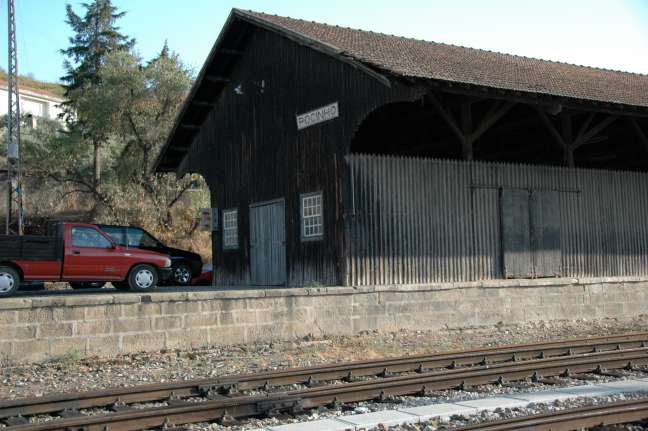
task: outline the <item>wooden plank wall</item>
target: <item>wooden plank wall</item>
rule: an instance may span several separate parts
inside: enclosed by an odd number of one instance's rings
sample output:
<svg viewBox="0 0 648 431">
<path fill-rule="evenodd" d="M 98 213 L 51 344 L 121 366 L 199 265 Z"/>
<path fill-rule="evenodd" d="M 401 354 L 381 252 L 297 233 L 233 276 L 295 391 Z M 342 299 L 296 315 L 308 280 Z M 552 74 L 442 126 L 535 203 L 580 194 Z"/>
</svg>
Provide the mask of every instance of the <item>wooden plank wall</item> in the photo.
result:
<svg viewBox="0 0 648 431">
<path fill-rule="evenodd" d="M 347 283 L 352 285 L 397 284 L 483 280 L 503 277 L 500 198 L 502 188 L 523 189 L 533 191 L 557 191 L 559 206 L 559 225 L 560 247 L 560 271 L 563 276 L 574 277 L 648 275 L 648 174 L 642 173 L 576 169 L 495 163 L 431 160 L 363 155 L 351 155 L 346 158 L 350 181 L 351 206 L 348 210 L 346 227 L 348 234 Z"/>
<path fill-rule="evenodd" d="M 213 232 L 213 252 L 216 284 L 222 286 L 250 284 L 250 204 L 285 198 L 285 218 L 287 286 L 342 285 L 344 254 L 343 219 L 344 157 L 358 126 L 368 113 L 389 101 L 418 98 L 424 90 L 395 84 L 391 88 L 347 64 L 266 30 L 256 29 L 251 31 L 243 54 L 228 76 L 231 82 L 213 103 L 215 105 L 192 144 L 191 151 L 184 160 L 181 172 L 197 172 L 203 175 L 211 190 L 212 206 L 220 210 L 234 208 L 239 210 L 239 250 L 223 250 L 221 230 Z M 325 236 L 323 241 L 301 241 L 300 218 L 300 193 L 323 192 Z M 339 102 L 339 118 L 301 130 L 297 129 L 296 114 L 304 113 L 333 102 Z"/>
</svg>

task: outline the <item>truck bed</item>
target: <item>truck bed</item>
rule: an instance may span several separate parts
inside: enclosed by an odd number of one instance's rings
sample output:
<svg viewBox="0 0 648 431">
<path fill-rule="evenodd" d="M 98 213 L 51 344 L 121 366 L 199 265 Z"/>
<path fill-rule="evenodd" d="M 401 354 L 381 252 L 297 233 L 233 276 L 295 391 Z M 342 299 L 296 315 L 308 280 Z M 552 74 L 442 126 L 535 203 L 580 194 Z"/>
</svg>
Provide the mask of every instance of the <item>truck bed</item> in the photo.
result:
<svg viewBox="0 0 648 431">
<path fill-rule="evenodd" d="M 0 261 L 4 260 L 43 261 L 60 261 L 63 257 L 63 248 L 62 239 L 58 236 L 25 235 L 21 236 L 13 235 L 0 235 Z"/>
</svg>

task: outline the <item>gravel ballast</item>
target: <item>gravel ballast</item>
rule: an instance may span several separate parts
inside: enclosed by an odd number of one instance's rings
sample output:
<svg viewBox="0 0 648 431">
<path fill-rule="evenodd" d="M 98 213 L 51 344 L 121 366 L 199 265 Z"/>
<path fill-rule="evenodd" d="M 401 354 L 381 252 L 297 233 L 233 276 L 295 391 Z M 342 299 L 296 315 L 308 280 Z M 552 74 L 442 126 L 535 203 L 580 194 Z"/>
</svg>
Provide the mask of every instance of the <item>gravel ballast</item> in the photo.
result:
<svg viewBox="0 0 648 431">
<path fill-rule="evenodd" d="M 322 338 L 307 337 L 297 340 L 264 344 L 240 345 L 188 351 L 166 351 L 125 355 L 111 359 L 78 357 L 74 352 L 46 363 L 25 365 L 3 364 L 0 373 L 0 399 L 11 399 L 45 395 L 53 392 L 82 391 L 113 387 L 125 387 L 142 384 L 215 377 L 231 374 L 256 372 L 293 367 L 313 366 L 328 363 L 362 360 L 453 350 L 547 341 L 579 337 L 613 335 L 629 332 L 648 331 L 648 316 L 640 316 L 631 320 L 621 321 L 614 319 L 541 322 L 516 325 L 498 325 L 486 327 L 429 331 L 401 331 L 390 333 L 366 332 L 353 336 Z M 407 397 L 397 400 L 398 406 L 427 404 L 449 400 L 482 398 L 490 395 L 542 389 L 542 385 L 528 383 L 516 388 L 494 386 L 481 388 L 476 391 L 442 391 L 425 398 Z M 249 429 L 289 422 L 295 422 L 297 418 L 251 420 L 231 429 Z M 345 412 L 323 410 L 310 413 L 298 420 L 310 420 L 338 415 Z M 351 413 L 389 408 L 390 403 L 380 403 L 378 407 L 361 403 L 352 408 Z M 194 424 L 193 429 L 221 429 L 215 424 L 200 426 Z M 564 385 L 584 384 L 566 379 Z"/>
</svg>

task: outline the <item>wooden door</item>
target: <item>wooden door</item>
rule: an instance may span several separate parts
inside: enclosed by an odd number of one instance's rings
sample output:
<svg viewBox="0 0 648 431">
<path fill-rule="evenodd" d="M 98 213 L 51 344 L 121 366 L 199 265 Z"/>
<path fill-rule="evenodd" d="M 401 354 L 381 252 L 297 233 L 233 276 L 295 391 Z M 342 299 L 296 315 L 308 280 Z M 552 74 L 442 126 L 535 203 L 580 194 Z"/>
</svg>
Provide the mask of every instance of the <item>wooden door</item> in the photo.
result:
<svg viewBox="0 0 648 431">
<path fill-rule="evenodd" d="M 557 191 L 533 191 L 530 196 L 531 232 L 532 244 L 534 263 L 534 273 L 535 277 L 556 277 L 561 275 L 561 249 L 560 210 L 559 195 Z"/>
<path fill-rule="evenodd" d="M 530 220 L 529 205 L 529 193 L 527 190 L 515 189 L 503 189 L 501 192 L 501 211 L 504 271 L 505 278 L 528 278 L 533 276 L 533 263 L 531 249 Z"/>
<path fill-rule="evenodd" d="M 283 199 L 275 201 L 255 204 L 250 207 L 250 260 L 251 282 L 256 285 L 285 285 L 287 276 L 286 259 L 285 218 L 285 204 Z"/>
<path fill-rule="evenodd" d="M 506 278 L 556 277 L 561 275 L 560 206 L 558 191 L 548 191 L 513 189 L 501 189 L 501 212 L 504 272 Z"/>
</svg>

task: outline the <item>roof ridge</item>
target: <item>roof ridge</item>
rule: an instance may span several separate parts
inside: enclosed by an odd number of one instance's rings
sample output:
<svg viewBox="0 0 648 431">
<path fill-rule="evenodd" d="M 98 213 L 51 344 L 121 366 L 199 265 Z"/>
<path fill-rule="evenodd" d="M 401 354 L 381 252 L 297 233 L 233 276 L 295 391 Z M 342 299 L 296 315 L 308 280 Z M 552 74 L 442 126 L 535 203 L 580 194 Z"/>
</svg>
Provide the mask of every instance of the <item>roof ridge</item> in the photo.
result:
<svg viewBox="0 0 648 431">
<path fill-rule="evenodd" d="M 284 19 L 329 27 L 345 29 L 365 33 L 369 33 L 389 37 L 438 45 L 442 45 L 448 47 L 457 48 L 500 55 L 520 59 L 538 61 L 598 71 L 618 73 L 644 77 L 648 77 L 648 73 L 642 73 L 602 67 L 572 63 L 558 60 L 510 53 L 482 48 L 478 48 L 462 45 L 403 36 L 367 30 L 334 24 L 325 23 L 313 20 L 309 20 L 282 15 L 268 13 L 250 10 L 235 9 L 244 12 L 259 15 L 271 16 Z"/>
</svg>

